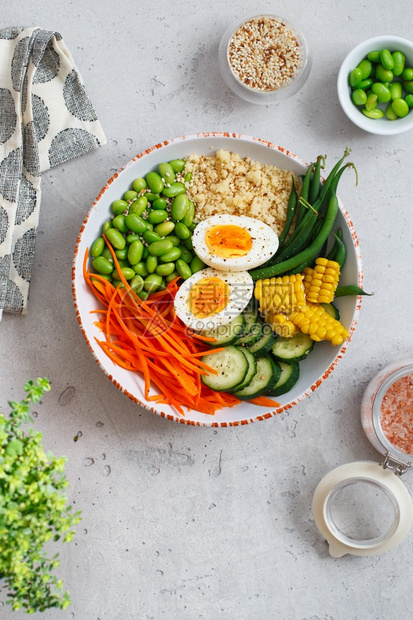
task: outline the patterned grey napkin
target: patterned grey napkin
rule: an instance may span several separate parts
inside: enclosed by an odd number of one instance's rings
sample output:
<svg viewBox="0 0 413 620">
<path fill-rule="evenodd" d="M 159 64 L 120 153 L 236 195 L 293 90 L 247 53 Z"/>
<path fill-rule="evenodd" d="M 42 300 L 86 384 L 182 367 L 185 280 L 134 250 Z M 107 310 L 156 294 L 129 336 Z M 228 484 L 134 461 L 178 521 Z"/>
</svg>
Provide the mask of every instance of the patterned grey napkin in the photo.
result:
<svg viewBox="0 0 413 620">
<path fill-rule="evenodd" d="M 0 31 L 0 320 L 3 311 L 18 314 L 26 312 L 40 206 L 40 173 L 107 143 L 93 107 L 85 91 L 81 77 L 59 33 L 36 28 L 9 27 Z"/>
</svg>

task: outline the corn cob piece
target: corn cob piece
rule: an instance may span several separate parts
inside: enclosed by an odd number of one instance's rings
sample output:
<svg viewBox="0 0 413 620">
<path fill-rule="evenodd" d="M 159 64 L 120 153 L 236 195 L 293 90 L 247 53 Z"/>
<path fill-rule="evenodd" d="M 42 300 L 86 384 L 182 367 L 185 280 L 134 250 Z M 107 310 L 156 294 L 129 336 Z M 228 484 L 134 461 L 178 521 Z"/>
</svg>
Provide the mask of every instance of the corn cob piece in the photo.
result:
<svg viewBox="0 0 413 620">
<path fill-rule="evenodd" d="M 264 317 L 265 321 L 269 324 L 274 332 L 278 335 L 287 338 L 291 337 L 300 331 L 298 327 L 290 320 L 288 316 L 282 313 L 274 313 L 270 311 L 266 313 L 265 312 Z"/>
<path fill-rule="evenodd" d="M 261 314 L 265 314 L 268 312 L 289 314 L 292 312 L 304 309 L 306 305 L 305 295 L 303 281 L 303 277 L 300 273 L 295 275 L 276 277 L 257 281 L 255 288 L 255 297 L 259 302 Z"/>
<path fill-rule="evenodd" d="M 323 307 L 318 304 L 308 303 L 304 311 L 293 313 L 287 318 L 304 333 L 309 334 L 314 341 L 329 340 L 332 345 L 341 345 L 348 336 L 348 332 L 341 323 L 332 317 L 325 311 Z"/>
<path fill-rule="evenodd" d="M 303 283 L 307 302 L 312 303 L 331 303 L 334 299 L 335 292 L 337 287 L 340 275 L 340 265 L 335 261 L 329 260 L 325 258 L 317 258 L 315 262 L 315 268 L 306 268 L 303 273 L 304 279 Z"/>
</svg>

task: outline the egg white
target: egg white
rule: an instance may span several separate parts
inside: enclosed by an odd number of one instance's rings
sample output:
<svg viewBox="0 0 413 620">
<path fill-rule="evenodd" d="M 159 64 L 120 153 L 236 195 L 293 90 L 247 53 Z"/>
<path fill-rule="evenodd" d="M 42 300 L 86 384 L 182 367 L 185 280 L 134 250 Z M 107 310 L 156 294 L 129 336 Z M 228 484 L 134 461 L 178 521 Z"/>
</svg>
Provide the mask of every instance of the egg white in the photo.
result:
<svg viewBox="0 0 413 620">
<path fill-rule="evenodd" d="M 210 330 L 222 325 L 228 324 L 245 309 L 253 294 L 254 284 L 252 279 L 248 272 L 226 272 L 209 268 L 205 268 L 196 273 L 191 276 L 181 284 L 175 296 L 174 305 L 176 315 L 180 319 L 190 328 L 195 331 L 203 331 Z M 197 281 L 203 278 L 212 278 L 215 277 L 227 282 L 229 289 L 229 298 L 227 306 L 219 312 L 210 316 L 204 318 L 196 317 L 190 310 L 188 306 L 188 299 L 191 289 Z"/>
<path fill-rule="evenodd" d="M 220 214 L 209 217 L 197 224 L 192 237 L 192 242 L 194 250 L 197 255 L 203 262 L 211 267 L 219 270 L 236 272 L 243 271 L 248 271 L 261 265 L 271 258 L 278 248 L 278 237 L 274 230 L 266 224 L 254 218 L 246 216 L 236 216 L 229 214 Z M 252 245 L 251 250 L 244 256 L 225 258 L 214 255 L 209 249 L 205 240 L 206 231 L 211 227 L 220 225 L 233 225 L 238 226 L 244 229 L 251 235 Z"/>
</svg>

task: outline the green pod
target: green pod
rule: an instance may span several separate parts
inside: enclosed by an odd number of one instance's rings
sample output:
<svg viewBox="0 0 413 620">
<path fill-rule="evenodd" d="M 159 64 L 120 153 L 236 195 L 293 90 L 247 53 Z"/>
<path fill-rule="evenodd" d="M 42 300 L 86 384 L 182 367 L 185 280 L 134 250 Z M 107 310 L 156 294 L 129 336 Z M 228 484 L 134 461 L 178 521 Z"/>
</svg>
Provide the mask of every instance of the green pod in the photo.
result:
<svg viewBox="0 0 413 620">
<path fill-rule="evenodd" d="M 205 268 L 207 266 L 203 262 L 198 256 L 194 256 L 190 264 L 191 271 L 193 274 L 198 272 Z"/>
<path fill-rule="evenodd" d="M 166 210 L 152 210 L 154 211 L 150 211 L 147 218 L 150 223 L 154 225 L 158 224 L 166 220 L 168 216 L 168 214 Z"/>
<path fill-rule="evenodd" d="M 134 214 L 140 216 L 144 213 L 147 207 L 148 203 L 147 197 L 143 195 L 143 196 L 138 197 L 130 206 L 128 212 L 128 214 Z"/>
<path fill-rule="evenodd" d="M 165 187 L 162 192 L 163 195 L 169 198 L 173 198 L 180 194 L 184 193 L 186 192 L 186 188 L 184 184 L 180 182 L 173 182 L 169 187 Z"/>
<path fill-rule="evenodd" d="M 115 217 L 112 221 L 113 227 L 117 229 L 122 233 L 126 233 L 129 231 L 128 227 L 126 223 L 126 218 L 124 215 L 120 214 Z"/>
<path fill-rule="evenodd" d="M 159 287 L 162 283 L 162 277 L 156 273 L 152 273 L 146 277 L 144 284 L 144 289 L 149 293 L 155 292 Z"/>
<path fill-rule="evenodd" d="M 129 261 L 130 265 L 134 266 L 142 260 L 144 247 L 142 242 L 139 240 L 134 240 L 130 245 L 128 249 L 127 257 Z"/>
<path fill-rule="evenodd" d="M 175 197 L 172 203 L 171 210 L 171 214 L 173 219 L 177 222 L 181 221 L 184 217 L 187 211 L 188 207 L 188 203 L 189 201 L 187 195 L 182 193 Z"/>
<path fill-rule="evenodd" d="M 159 275 L 163 277 L 171 275 L 175 270 L 175 263 L 171 262 L 167 263 L 158 264 L 156 268 L 155 272 Z"/>
<path fill-rule="evenodd" d="M 173 246 L 172 242 L 167 238 L 162 239 L 162 240 L 151 243 L 148 247 L 148 251 L 151 256 L 161 256 L 172 250 Z"/>
<path fill-rule="evenodd" d="M 94 258 L 92 262 L 92 265 L 96 272 L 103 275 L 108 275 L 112 273 L 113 271 L 113 264 L 108 261 L 107 259 L 102 256 L 97 256 L 99 257 Z"/>
<path fill-rule="evenodd" d="M 142 277 L 139 275 L 135 274 L 129 283 L 131 288 L 132 288 L 135 293 L 139 293 L 143 289 L 144 285 L 144 281 Z"/>
<path fill-rule="evenodd" d="M 145 189 L 147 188 L 147 184 L 144 178 L 138 178 L 133 181 L 132 186 L 135 191 L 139 193 Z"/>
<path fill-rule="evenodd" d="M 161 163 L 158 168 L 159 172 L 160 175 L 164 182 L 170 184 L 175 181 L 175 173 L 170 163 Z"/>
<path fill-rule="evenodd" d="M 152 203 L 152 208 L 156 210 L 166 210 L 167 205 L 167 201 L 164 198 L 160 197 L 158 198 L 156 198 Z"/>
<path fill-rule="evenodd" d="M 184 240 L 190 237 L 191 237 L 191 233 L 186 225 L 181 222 L 178 222 L 175 227 L 175 233 L 178 238 L 182 240 Z"/>
<path fill-rule="evenodd" d="M 181 258 L 181 249 L 178 247 L 172 247 L 172 249 L 166 253 L 160 256 L 160 260 L 163 262 L 173 262 Z"/>
<path fill-rule="evenodd" d="M 402 52 L 398 51 L 394 51 L 392 55 L 394 64 L 393 71 L 394 76 L 398 76 L 402 75 L 405 65 L 405 56 Z"/>
<path fill-rule="evenodd" d="M 189 227 L 193 225 L 193 222 L 195 214 L 195 206 L 193 202 L 189 200 L 188 199 L 188 204 L 186 212 L 182 220 L 182 223 L 189 228 Z"/>
<path fill-rule="evenodd" d="M 185 167 L 185 161 L 181 159 L 176 159 L 169 161 L 169 163 L 174 171 L 175 173 L 179 173 L 183 171 Z"/>
<path fill-rule="evenodd" d="M 146 261 L 145 265 L 148 272 L 150 274 L 154 273 L 158 264 L 158 260 L 156 256 L 150 255 L 149 255 L 146 260 Z"/>
<path fill-rule="evenodd" d="M 142 234 L 147 230 L 147 225 L 145 221 L 138 215 L 132 213 L 127 215 L 125 219 L 126 226 L 128 231 L 133 231 L 131 232 Z"/>
<path fill-rule="evenodd" d="M 136 274 L 141 276 L 142 277 L 146 277 L 148 274 L 147 267 L 146 269 L 146 265 L 144 262 L 140 262 L 137 264 L 132 266 L 135 273 Z"/>
<path fill-rule="evenodd" d="M 122 249 L 125 247 L 126 243 L 125 239 L 121 233 L 122 232 L 120 232 L 114 228 L 110 228 L 107 232 L 106 235 L 108 240 L 112 246 L 116 249 Z"/>
<path fill-rule="evenodd" d="M 155 233 L 160 235 L 161 237 L 165 237 L 169 235 L 174 230 L 175 226 L 174 222 L 170 221 L 165 221 L 155 226 L 154 231 Z"/>
<path fill-rule="evenodd" d="M 161 236 L 155 232 L 153 231 L 146 231 L 143 233 L 143 237 L 145 241 L 149 244 L 150 244 L 156 241 L 160 241 L 161 240 Z"/>
<path fill-rule="evenodd" d="M 124 200 L 120 200 L 120 199 L 113 202 L 112 201 L 111 209 L 115 216 L 118 215 L 123 214 L 126 210 L 128 207 L 128 203 Z"/>
<path fill-rule="evenodd" d="M 99 236 L 94 242 L 91 247 L 90 253 L 93 259 L 101 255 L 105 247 L 105 243 L 103 238 Z"/>
<path fill-rule="evenodd" d="M 192 274 L 190 266 L 183 260 L 182 259 L 178 259 L 175 264 L 176 265 L 176 269 L 179 275 L 185 280 L 189 278 Z"/>
<path fill-rule="evenodd" d="M 160 194 L 164 188 L 164 184 L 161 177 L 157 172 L 151 171 L 144 177 L 151 192 L 155 194 Z"/>
</svg>

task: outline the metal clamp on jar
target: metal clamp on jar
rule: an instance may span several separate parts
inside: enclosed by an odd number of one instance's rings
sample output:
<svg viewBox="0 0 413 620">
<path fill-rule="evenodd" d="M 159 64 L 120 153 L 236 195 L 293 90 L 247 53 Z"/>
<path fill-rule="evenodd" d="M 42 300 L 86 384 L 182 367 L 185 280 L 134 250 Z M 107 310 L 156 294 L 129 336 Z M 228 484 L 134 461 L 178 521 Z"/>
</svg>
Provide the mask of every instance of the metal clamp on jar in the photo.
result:
<svg viewBox="0 0 413 620">
<path fill-rule="evenodd" d="M 399 478 L 413 463 L 413 360 L 405 360 L 385 367 L 369 384 L 363 396 L 361 408 L 361 417 L 364 430 L 370 442 L 384 457 L 380 463 L 362 461 L 339 466 L 324 477 L 317 486 L 313 500 L 313 513 L 317 527 L 328 543 L 330 555 L 337 558 L 347 554 L 363 556 L 376 555 L 389 550 L 401 542 L 409 532 L 413 519 L 413 503 L 408 490 Z"/>
</svg>

